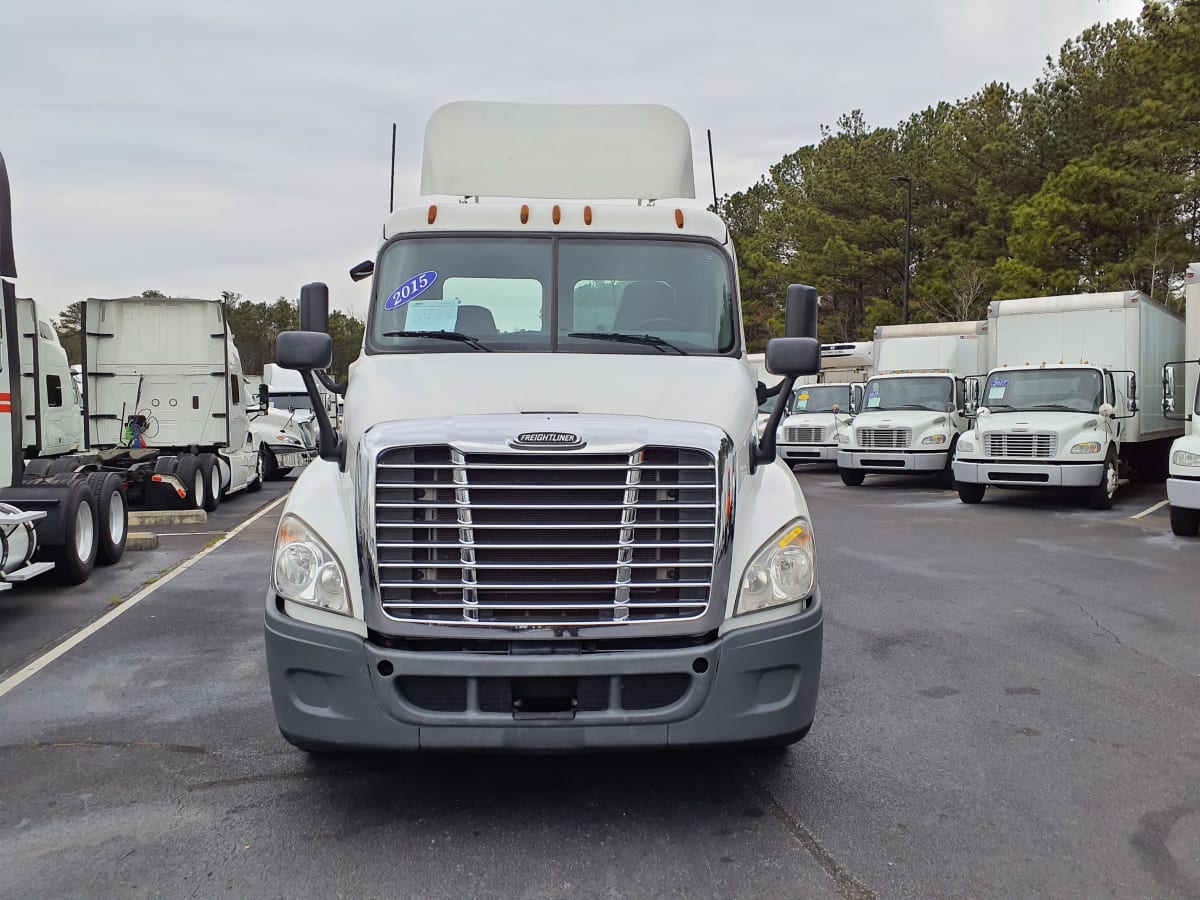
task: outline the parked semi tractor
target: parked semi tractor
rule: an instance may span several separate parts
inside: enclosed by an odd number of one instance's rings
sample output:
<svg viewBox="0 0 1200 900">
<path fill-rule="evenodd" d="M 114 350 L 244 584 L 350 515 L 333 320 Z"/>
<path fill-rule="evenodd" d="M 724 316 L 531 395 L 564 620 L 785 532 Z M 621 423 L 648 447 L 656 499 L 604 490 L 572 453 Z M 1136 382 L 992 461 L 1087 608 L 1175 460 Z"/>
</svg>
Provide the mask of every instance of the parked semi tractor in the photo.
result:
<svg viewBox="0 0 1200 900">
<path fill-rule="evenodd" d="M 1180 317 L 1141 293 L 1132 291 L 1007 300 L 989 304 L 988 335 L 993 367 L 985 380 L 971 431 L 960 438 L 953 470 L 963 502 L 980 503 L 988 486 L 1030 488 L 1056 486 L 1083 488 L 1093 509 L 1109 509 L 1122 479 L 1134 476 L 1161 481 L 1165 476 L 1170 439 L 1182 432 L 1180 425 L 1167 419 L 1161 409 L 1163 364 L 1183 356 L 1183 329 Z"/>
<path fill-rule="evenodd" d="M 26 458 L 60 456 L 81 450 L 85 446 L 81 396 L 71 370 L 66 353 L 51 322 L 40 315 L 36 302 L 28 298 L 17 298 L 17 333 L 22 374 L 23 445 Z"/>
<path fill-rule="evenodd" d="M 425 134 L 421 206 L 399 209 L 387 222 L 377 259 L 354 268 L 375 273 L 363 353 L 351 368 L 340 435 L 317 402 L 321 455 L 298 478 L 281 515 L 266 606 L 266 653 L 275 713 L 283 736 L 301 748 L 542 749 L 793 742 L 808 732 L 814 714 L 821 659 L 822 614 L 808 504 L 787 467 L 776 459 L 773 432 L 784 411 L 779 403 L 760 443 L 755 437 L 755 376 L 745 354 L 734 253 L 726 224 L 706 210 L 661 199 L 694 196 L 690 133 L 679 114 L 657 106 L 593 107 L 455 103 L 436 111 Z M 303 372 L 310 397 L 318 395 L 312 371 L 330 365 L 332 343 L 324 330 L 328 289 L 310 284 L 301 294 L 302 331 L 279 335 L 277 363 Z M 766 368 L 790 381 L 819 369 L 818 341 L 796 335 L 768 343 Z M 816 291 L 789 288 L 787 334 L 816 335 Z"/>
<path fill-rule="evenodd" d="M 873 354 L 875 373 L 865 385 L 862 406 L 857 410 L 852 428 L 838 432 L 837 462 L 843 483 L 852 486 L 861 485 L 867 474 L 934 474 L 942 487 L 953 487 L 952 461 L 956 444 L 967 425 L 965 409 L 974 380 L 988 370 L 987 322 L 950 322 L 876 327 Z"/>
<path fill-rule="evenodd" d="M 1170 506 L 1170 520 L 1173 532 L 1180 536 L 1196 536 L 1200 531 L 1200 263 L 1191 263 L 1185 275 L 1185 362 L 1173 362 L 1163 369 L 1163 413 L 1175 421 L 1184 421 L 1185 433 L 1174 441 L 1170 449 L 1167 493 Z"/>
<path fill-rule="evenodd" d="M 815 384 L 805 385 L 793 391 L 789 413 L 780 427 L 778 443 L 780 456 L 791 465 L 822 462 L 837 463 L 838 435 L 849 430 L 854 411 L 862 404 L 863 384 L 872 374 L 873 343 L 869 342 L 822 344 L 822 367 Z"/>
<path fill-rule="evenodd" d="M 261 471 L 264 479 L 269 480 L 285 477 L 295 468 L 306 466 L 316 455 L 317 425 L 312 403 L 299 373 L 281 368 L 274 364 L 267 364 L 264 368 L 262 385 L 259 396 L 259 405 L 250 411 L 251 430 L 260 442 Z M 337 406 L 332 396 L 318 384 L 320 396 L 336 427 Z"/>
<path fill-rule="evenodd" d="M 66 406 L 71 395 L 69 368 L 59 372 L 53 360 L 46 358 L 47 369 L 42 369 L 41 351 L 58 342 L 40 336 L 35 305 L 16 299 L 15 284 L 17 273 L 13 240 L 9 184 L 4 159 L 0 156 L 0 335 L 0 425 L 5 431 L 0 461 L 0 591 L 52 570 L 67 583 L 85 582 L 96 563 L 112 563 L 122 558 L 127 534 L 126 502 L 121 478 L 92 469 L 81 472 L 72 471 L 74 462 L 52 475 L 49 470 L 59 459 L 37 458 L 44 452 L 68 453 L 76 448 L 69 437 L 57 433 L 56 425 L 43 419 L 41 414 Z M 55 373 L 60 380 L 61 398 L 50 395 Z"/>
<path fill-rule="evenodd" d="M 88 299 L 83 308 L 83 366 L 85 377 L 85 439 L 105 467 L 124 474 L 131 500 L 152 508 L 182 504 L 214 511 L 225 493 L 262 488 L 260 445 L 250 430 L 239 354 L 229 333 L 222 301 L 136 297 L 119 299 Z"/>
</svg>

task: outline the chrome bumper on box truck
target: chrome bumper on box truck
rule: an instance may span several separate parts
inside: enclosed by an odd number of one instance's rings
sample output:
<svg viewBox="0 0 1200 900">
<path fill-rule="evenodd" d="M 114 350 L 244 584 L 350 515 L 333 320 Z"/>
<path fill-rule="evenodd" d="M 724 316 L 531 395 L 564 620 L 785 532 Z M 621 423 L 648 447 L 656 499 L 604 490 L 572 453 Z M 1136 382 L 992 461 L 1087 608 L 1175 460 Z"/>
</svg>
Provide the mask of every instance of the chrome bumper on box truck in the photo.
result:
<svg viewBox="0 0 1200 900">
<path fill-rule="evenodd" d="M 1170 476 L 1166 482 L 1168 500 L 1171 506 L 1189 509 L 1200 509 L 1200 477 L 1192 478 L 1185 478 L 1178 476 Z"/>
<path fill-rule="evenodd" d="M 953 467 L 955 480 L 965 483 L 999 486 L 1038 486 L 1091 487 L 1099 484 L 1105 467 L 1102 462 L 1082 464 L 1045 463 L 1039 464 L 1006 462 L 985 460 L 978 462 L 954 460 Z"/>
<path fill-rule="evenodd" d="M 919 451 L 915 450 L 843 449 L 838 449 L 836 454 L 837 464 L 840 468 L 866 470 L 879 472 L 900 471 L 934 472 L 944 470 L 949 455 L 946 450 Z"/>
<path fill-rule="evenodd" d="M 593 652 L 552 653 L 393 650 L 352 634 L 300 622 L 283 615 L 273 594 L 267 596 L 265 635 L 272 697 L 280 730 L 291 742 L 310 749 L 386 749 L 559 750 L 731 744 L 802 735 L 813 721 L 820 673 L 823 612 L 818 595 L 808 611 L 781 621 L 742 628 L 695 646 L 606 650 L 602 641 Z"/>
<path fill-rule="evenodd" d="M 837 444 L 788 444 L 778 443 L 777 447 L 780 454 L 784 460 L 790 463 L 819 462 L 837 462 Z"/>
</svg>

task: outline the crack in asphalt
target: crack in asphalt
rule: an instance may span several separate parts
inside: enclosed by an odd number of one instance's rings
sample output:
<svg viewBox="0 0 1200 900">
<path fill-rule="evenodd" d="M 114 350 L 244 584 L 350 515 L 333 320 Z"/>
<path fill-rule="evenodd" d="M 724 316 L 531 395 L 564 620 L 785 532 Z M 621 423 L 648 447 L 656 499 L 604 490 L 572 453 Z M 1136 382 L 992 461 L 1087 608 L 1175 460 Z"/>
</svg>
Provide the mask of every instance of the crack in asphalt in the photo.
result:
<svg viewBox="0 0 1200 900">
<path fill-rule="evenodd" d="M 37 741 L 21 744 L 0 745 L 0 751 L 32 750 L 36 751 L 82 749 L 117 749 L 148 750 L 200 755 L 211 755 L 212 751 L 206 748 L 196 746 L 149 741 L 115 741 L 78 740 L 74 741 L 41 742 Z"/>
<path fill-rule="evenodd" d="M 1089 617 L 1096 627 L 1108 634 L 1118 644 L 1124 646 L 1120 638 L 1112 631 L 1101 624 L 1095 616 L 1080 603 L 1079 608 L 1083 613 Z M 1133 652 L 1138 653 L 1135 649 Z"/>
</svg>

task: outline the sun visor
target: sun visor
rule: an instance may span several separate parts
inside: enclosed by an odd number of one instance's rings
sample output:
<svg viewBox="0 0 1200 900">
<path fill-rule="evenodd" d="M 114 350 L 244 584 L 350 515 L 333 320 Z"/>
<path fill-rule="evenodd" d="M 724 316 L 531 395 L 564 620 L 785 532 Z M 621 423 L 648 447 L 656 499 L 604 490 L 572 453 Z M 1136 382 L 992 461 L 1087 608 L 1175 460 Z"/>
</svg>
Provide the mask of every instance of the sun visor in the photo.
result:
<svg viewBox="0 0 1200 900">
<path fill-rule="evenodd" d="M 446 105 L 433 112 L 426 129 L 421 180 L 421 194 L 542 199 L 634 199 L 695 198 L 695 186 L 690 131 L 684 119 L 675 111 L 659 105 L 550 105 L 463 101 Z"/>
</svg>

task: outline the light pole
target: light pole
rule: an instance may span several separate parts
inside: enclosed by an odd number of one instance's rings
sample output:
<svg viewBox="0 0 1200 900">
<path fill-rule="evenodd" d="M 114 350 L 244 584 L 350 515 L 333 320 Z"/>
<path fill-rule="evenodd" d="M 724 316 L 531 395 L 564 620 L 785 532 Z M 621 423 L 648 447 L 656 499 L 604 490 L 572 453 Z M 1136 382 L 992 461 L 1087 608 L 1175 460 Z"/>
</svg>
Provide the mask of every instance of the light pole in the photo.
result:
<svg viewBox="0 0 1200 900">
<path fill-rule="evenodd" d="M 890 176 L 889 181 L 906 183 L 907 195 L 905 211 L 904 260 L 902 307 L 902 324 L 909 324 L 909 302 L 911 259 L 910 251 L 911 229 L 911 219 L 913 184 L 911 176 Z"/>
</svg>

